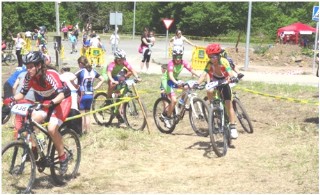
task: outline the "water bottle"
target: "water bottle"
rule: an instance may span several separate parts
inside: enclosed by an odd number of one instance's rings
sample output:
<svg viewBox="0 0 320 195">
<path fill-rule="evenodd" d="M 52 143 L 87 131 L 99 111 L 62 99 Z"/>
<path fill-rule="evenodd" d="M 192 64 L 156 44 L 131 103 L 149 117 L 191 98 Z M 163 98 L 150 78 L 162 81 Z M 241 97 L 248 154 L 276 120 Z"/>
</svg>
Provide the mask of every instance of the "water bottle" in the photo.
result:
<svg viewBox="0 0 320 195">
<path fill-rule="evenodd" d="M 183 106 L 185 102 L 184 101 L 181 97 L 179 100 L 179 104 Z"/>
<path fill-rule="evenodd" d="M 44 134 L 43 133 L 39 133 L 36 135 L 39 146 L 41 150 L 42 151 L 43 151 L 46 145 L 45 138 Z"/>
</svg>

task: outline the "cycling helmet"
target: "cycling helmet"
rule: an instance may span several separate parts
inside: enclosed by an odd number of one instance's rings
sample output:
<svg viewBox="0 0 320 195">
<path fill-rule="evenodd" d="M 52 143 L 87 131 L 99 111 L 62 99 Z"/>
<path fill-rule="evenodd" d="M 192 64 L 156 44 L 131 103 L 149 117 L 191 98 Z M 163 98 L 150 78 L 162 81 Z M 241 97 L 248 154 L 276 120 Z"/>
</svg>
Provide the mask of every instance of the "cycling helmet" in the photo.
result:
<svg viewBox="0 0 320 195">
<path fill-rule="evenodd" d="M 24 56 L 23 57 L 23 63 L 27 65 L 27 64 L 32 63 L 36 64 L 40 62 L 44 63 L 44 59 L 43 54 L 39 51 L 34 51 L 30 52 Z"/>
<path fill-rule="evenodd" d="M 40 33 L 41 34 L 43 35 L 46 31 L 46 27 L 45 26 L 41 26 L 39 27 Z"/>
<path fill-rule="evenodd" d="M 126 58 L 126 54 L 124 50 L 120 49 L 116 49 L 114 53 L 114 57 L 117 59 L 125 59 Z"/>
<path fill-rule="evenodd" d="M 221 48 L 220 44 L 214 43 L 209 45 L 208 45 L 206 49 L 206 54 L 209 56 L 213 54 L 220 54 L 221 50 Z"/>
<path fill-rule="evenodd" d="M 172 50 L 172 56 L 181 55 L 183 55 L 184 52 L 182 47 L 180 46 L 174 46 Z"/>
</svg>

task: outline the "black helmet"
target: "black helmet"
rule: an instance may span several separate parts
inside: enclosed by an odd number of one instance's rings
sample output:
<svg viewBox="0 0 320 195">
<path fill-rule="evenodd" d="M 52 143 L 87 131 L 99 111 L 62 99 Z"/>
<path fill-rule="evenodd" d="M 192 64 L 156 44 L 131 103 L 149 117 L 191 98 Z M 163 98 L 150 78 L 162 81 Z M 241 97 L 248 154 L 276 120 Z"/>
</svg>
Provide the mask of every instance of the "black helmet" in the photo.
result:
<svg viewBox="0 0 320 195">
<path fill-rule="evenodd" d="M 22 60 L 23 58 L 23 63 L 27 65 L 27 64 L 32 63 L 36 64 L 40 62 L 42 62 L 43 65 L 44 61 L 44 58 L 42 52 L 38 51 L 34 51 L 30 52 L 24 56 L 23 56 Z"/>
</svg>

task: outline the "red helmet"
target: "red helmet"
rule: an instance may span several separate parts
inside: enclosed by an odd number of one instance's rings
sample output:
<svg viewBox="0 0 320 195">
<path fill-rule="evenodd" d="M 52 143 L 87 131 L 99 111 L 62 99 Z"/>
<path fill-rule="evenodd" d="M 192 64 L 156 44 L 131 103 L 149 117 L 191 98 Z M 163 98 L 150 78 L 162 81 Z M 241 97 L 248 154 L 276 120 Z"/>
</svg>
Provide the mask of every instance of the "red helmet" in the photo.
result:
<svg viewBox="0 0 320 195">
<path fill-rule="evenodd" d="M 220 54 L 220 53 L 222 50 L 220 44 L 214 43 L 209 45 L 208 45 L 206 49 L 206 52 L 208 56 L 214 54 Z"/>
</svg>

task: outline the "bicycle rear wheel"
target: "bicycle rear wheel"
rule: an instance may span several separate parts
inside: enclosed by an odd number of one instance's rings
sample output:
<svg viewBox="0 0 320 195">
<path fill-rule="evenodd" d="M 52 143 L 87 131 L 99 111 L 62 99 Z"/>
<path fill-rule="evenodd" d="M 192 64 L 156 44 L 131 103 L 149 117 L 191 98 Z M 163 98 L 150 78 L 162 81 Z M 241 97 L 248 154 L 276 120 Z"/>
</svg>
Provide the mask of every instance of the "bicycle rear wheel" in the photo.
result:
<svg viewBox="0 0 320 195">
<path fill-rule="evenodd" d="M 244 130 L 248 133 L 253 133 L 253 127 L 250 119 L 244 107 L 241 102 L 238 98 L 234 98 L 232 102 L 234 110 L 239 121 Z"/>
<path fill-rule="evenodd" d="M 113 108 L 108 108 L 110 109 L 105 109 L 94 113 L 93 115 L 95 120 L 97 124 L 102 125 L 107 125 L 111 122 L 111 118 L 113 114 Z M 94 97 L 92 105 L 92 110 L 95 110 L 103 108 L 107 106 L 107 94 L 103 92 L 98 92 Z"/>
<path fill-rule="evenodd" d="M 167 110 L 170 103 L 170 100 L 167 98 L 159 97 L 154 104 L 153 111 L 153 115 L 154 121 L 159 131 L 163 133 L 169 134 L 173 132 L 175 128 L 176 124 L 173 119 L 172 122 L 171 128 L 167 128 L 164 123 L 164 120 L 161 115 Z M 175 116 L 175 111 L 174 109 L 173 116 Z"/>
<path fill-rule="evenodd" d="M 143 111 L 147 114 L 146 111 L 146 106 L 141 102 L 143 109 L 144 110 L 142 110 L 137 99 L 133 99 L 128 102 L 124 103 L 124 109 L 123 116 L 129 128 L 133 129 L 134 130 L 143 130 L 145 127 L 147 122 L 145 118 L 144 117 Z"/>
<path fill-rule="evenodd" d="M 191 126 L 195 133 L 199 136 L 207 137 L 209 135 L 208 128 L 208 127 L 209 107 L 204 100 L 203 100 L 199 98 L 194 98 L 192 102 L 190 103 L 192 103 L 191 107 L 189 111 L 189 118 Z"/>
<path fill-rule="evenodd" d="M 67 153 L 69 161 L 68 162 L 68 169 L 66 173 L 62 175 L 59 173 L 60 167 L 60 163 L 58 157 L 58 153 L 56 150 L 55 146 L 53 146 L 50 156 L 50 157 L 52 161 L 52 165 L 50 168 L 51 175 L 55 183 L 59 185 L 63 185 L 64 184 L 68 181 L 76 177 L 78 173 L 79 165 L 80 167 L 81 155 L 81 148 L 80 141 L 77 135 L 74 130 L 65 127 L 61 130 L 61 134 L 63 138 L 64 147 L 65 153 Z"/>
<path fill-rule="evenodd" d="M 210 109 L 209 116 L 209 121 L 208 119 L 209 127 L 209 132 L 211 144 L 212 147 L 217 156 L 220 157 L 224 156 L 227 152 L 228 142 L 228 136 L 224 129 L 222 124 L 223 122 L 223 111 L 216 107 L 214 107 Z"/>
<path fill-rule="evenodd" d="M 36 166 L 34 156 L 30 149 L 28 145 L 23 142 L 19 141 L 14 141 L 6 145 L 2 150 L 2 193 L 9 194 L 17 193 L 21 193 L 25 194 L 30 193 L 36 176 Z"/>
</svg>

